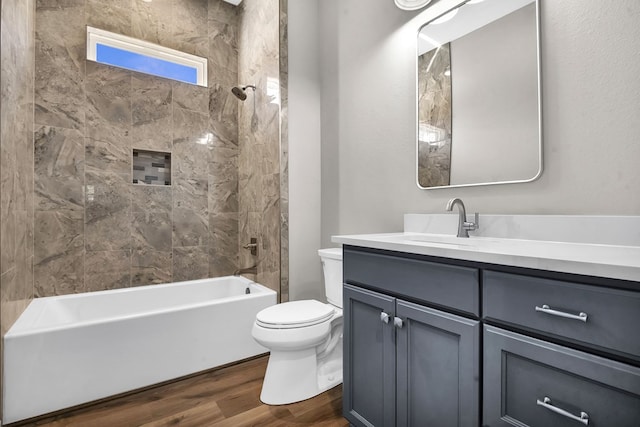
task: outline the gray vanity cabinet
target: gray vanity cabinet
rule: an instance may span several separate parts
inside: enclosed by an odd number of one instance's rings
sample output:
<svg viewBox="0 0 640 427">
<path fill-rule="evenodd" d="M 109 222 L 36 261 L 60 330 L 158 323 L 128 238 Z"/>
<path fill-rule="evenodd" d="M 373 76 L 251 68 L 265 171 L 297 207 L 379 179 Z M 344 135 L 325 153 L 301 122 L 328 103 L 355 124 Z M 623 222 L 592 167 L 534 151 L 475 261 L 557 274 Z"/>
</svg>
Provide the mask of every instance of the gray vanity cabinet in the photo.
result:
<svg viewBox="0 0 640 427">
<path fill-rule="evenodd" d="M 640 427 L 640 368 L 635 367 L 545 341 L 490 326 L 484 326 L 484 373 L 483 390 L 485 426 L 518 426 L 571 427 L 583 425 L 593 426 Z"/>
<path fill-rule="evenodd" d="M 637 330 L 640 319 L 640 292 L 519 274 L 483 270 L 483 320 L 498 327 L 485 325 L 483 347 L 484 362 L 483 395 L 483 418 L 485 426 L 595 426 L 640 427 L 640 367 L 613 360 L 612 355 L 636 362 L 640 359 L 640 335 Z M 591 354 L 596 349 L 601 355 Z"/>
<path fill-rule="evenodd" d="M 559 427 L 586 426 L 640 427 L 640 283 L 408 254 L 346 245 L 343 249 L 344 287 L 344 416 L 355 426 L 477 426 Z"/>
<path fill-rule="evenodd" d="M 345 417 L 355 426 L 393 426 L 395 422 L 395 372 L 396 358 L 394 328 L 381 321 L 381 313 L 388 314 L 392 323 L 395 312 L 395 298 L 352 286 L 344 285 L 343 297 L 344 329 L 343 333 L 344 351 L 343 378 L 343 410 Z"/>
<path fill-rule="evenodd" d="M 395 426 L 462 426 L 477 427 L 479 423 L 479 372 L 480 330 L 478 321 L 408 301 L 412 296 L 410 283 L 418 278 L 411 271 L 426 273 L 417 292 L 422 296 L 431 292 L 438 298 L 440 284 L 448 267 L 454 274 L 448 279 L 453 290 L 468 285 L 471 291 L 452 304 L 458 304 L 466 311 L 478 310 L 468 300 L 476 297 L 478 271 L 368 253 L 359 253 L 345 249 L 344 324 L 344 341 L 343 410 L 345 418 L 354 426 L 390 427 Z M 430 284 L 428 277 L 431 270 L 437 280 Z M 398 273 L 394 279 L 388 276 L 388 268 Z"/>
<path fill-rule="evenodd" d="M 397 426 L 477 426 L 479 421 L 479 352 L 480 322 L 401 300 L 396 301 L 396 316 L 404 322 L 401 327 L 396 327 L 396 385 Z"/>
</svg>

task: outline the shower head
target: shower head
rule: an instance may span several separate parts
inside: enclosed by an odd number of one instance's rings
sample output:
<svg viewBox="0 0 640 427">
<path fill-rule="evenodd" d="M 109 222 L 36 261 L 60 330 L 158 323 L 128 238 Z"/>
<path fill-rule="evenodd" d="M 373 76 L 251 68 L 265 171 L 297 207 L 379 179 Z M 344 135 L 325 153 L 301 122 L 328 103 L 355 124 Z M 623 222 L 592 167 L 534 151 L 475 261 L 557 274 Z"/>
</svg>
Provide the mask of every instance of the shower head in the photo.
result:
<svg viewBox="0 0 640 427">
<path fill-rule="evenodd" d="M 231 91 L 235 97 L 236 96 L 239 100 L 243 101 L 247 99 L 246 89 L 250 88 L 254 90 L 255 92 L 256 87 L 253 85 L 249 85 L 242 87 L 238 86 L 232 87 Z"/>
</svg>

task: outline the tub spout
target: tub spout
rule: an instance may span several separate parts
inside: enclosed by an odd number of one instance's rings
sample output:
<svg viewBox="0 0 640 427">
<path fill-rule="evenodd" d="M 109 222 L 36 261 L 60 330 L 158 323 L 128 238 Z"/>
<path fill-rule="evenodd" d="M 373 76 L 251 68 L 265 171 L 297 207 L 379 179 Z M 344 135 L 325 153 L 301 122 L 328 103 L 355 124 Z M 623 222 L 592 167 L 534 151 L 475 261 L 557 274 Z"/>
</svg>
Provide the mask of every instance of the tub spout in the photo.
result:
<svg viewBox="0 0 640 427">
<path fill-rule="evenodd" d="M 246 268 L 238 269 L 232 274 L 235 276 L 239 276 L 239 275 L 247 273 L 248 274 L 252 274 L 257 275 L 257 263 L 256 265 Z"/>
</svg>

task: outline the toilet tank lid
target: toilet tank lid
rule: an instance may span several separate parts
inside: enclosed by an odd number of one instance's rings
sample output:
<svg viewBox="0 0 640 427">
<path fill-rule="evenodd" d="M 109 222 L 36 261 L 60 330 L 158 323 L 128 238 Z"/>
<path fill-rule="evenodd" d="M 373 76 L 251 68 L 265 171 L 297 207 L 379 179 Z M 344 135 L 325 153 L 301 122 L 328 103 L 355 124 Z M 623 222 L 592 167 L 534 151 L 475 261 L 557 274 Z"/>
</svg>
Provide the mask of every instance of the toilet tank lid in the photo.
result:
<svg viewBox="0 0 640 427">
<path fill-rule="evenodd" d="M 338 260 L 342 260 L 342 248 L 327 248 L 325 249 L 319 249 L 318 252 L 319 256 Z"/>
</svg>

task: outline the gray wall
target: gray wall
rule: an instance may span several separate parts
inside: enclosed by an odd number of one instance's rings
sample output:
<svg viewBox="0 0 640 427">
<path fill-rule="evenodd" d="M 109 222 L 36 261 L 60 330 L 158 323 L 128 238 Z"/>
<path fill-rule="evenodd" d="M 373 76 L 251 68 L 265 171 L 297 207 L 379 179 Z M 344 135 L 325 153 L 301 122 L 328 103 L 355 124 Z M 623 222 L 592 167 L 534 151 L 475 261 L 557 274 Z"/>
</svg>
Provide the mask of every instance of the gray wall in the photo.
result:
<svg viewBox="0 0 640 427">
<path fill-rule="evenodd" d="M 322 149 L 322 246 L 330 245 L 331 234 L 397 231 L 402 229 L 402 214 L 407 213 L 443 212 L 447 200 L 452 197 L 462 197 L 469 210 L 484 213 L 575 214 L 640 214 L 640 171 L 640 121 L 637 117 L 640 106 L 640 58 L 637 54 L 640 47 L 640 3 L 635 0 L 604 2 L 572 0 L 543 2 L 541 11 L 544 144 L 544 171 L 541 178 L 533 183 L 430 191 L 420 190 L 415 186 L 415 40 L 419 26 L 456 0 L 442 0 L 424 12 L 407 12 L 397 9 L 392 1 L 346 0 L 326 0 L 321 3 Z"/>
<path fill-rule="evenodd" d="M 451 147 L 451 184 L 460 184 L 522 180 L 529 180 L 536 176 L 539 170 L 538 86 L 536 28 L 536 5 L 532 3 L 452 42 L 451 48 L 453 131 L 454 135 Z"/>
<path fill-rule="evenodd" d="M 289 207 L 291 214 L 289 224 L 289 253 L 291 292 L 291 300 L 309 299 L 325 299 L 321 284 L 321 266 L 317 251 L 320 247 L 321 237 L 320 231 L 321 204 L 320 161 L 321 152 L 320 137 L 320 90 L 319 57 L 318 53 L 319 41 L 318 0 L 296 1 L 289 2 L 289 119 Z"/>
</svg>

